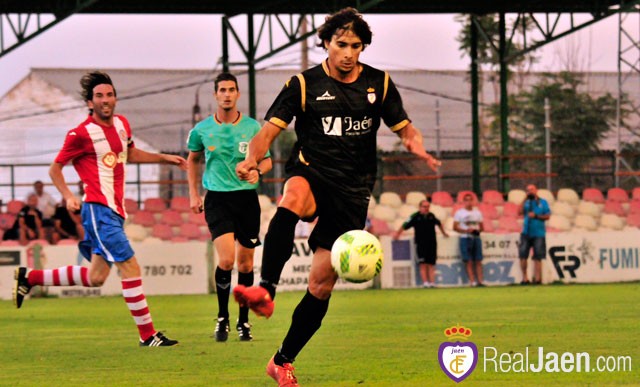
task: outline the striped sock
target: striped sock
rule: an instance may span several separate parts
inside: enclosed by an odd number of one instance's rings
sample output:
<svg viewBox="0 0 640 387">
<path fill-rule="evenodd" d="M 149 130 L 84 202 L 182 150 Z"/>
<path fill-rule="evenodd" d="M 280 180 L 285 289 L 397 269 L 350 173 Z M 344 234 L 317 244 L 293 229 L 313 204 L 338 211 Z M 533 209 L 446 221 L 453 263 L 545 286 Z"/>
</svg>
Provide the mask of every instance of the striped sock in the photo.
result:
<svg viewBox="0 0 640 387">
<path fill-rule="evenodd" d="M 77 285 L 87 287 L 92 287 L 88 275 L 88 268 L 80 266 L 68 266 L 50 270 L 30 270 L 28 277 L 28 281 L 31 286 L 37 285 L 52 286 L 72 286 Z"/>
<path fill-rule="evenodd" d="M 156 333 L 145 297 L 142 288 L 142 277 L 122 279 L 122 290 L 125 301 L 138 328 L 141 340 L 144 341 Z"/>
</svg>

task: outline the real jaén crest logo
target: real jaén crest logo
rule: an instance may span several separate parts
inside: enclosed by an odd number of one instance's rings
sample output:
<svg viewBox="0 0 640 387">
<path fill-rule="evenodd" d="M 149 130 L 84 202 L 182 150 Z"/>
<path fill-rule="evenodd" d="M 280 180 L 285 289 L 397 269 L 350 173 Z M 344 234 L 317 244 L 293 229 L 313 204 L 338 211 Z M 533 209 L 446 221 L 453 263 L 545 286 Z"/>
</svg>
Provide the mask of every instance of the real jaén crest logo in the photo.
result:
<svg viewBox="0 0 640 387">
<path fill-rule="evenodd" d="M 439 346 L 438 357 L 440 365 L 445 374 L 457 383 L 459 383 L 471 374 L 477 365 L 478 353 L 476 345 L 471 342 L 460 342 L 460 340 L 467 340 L 472 334 L 471 329 L 459 325 L 445 329 L 444 333 L 450 341 L 444 342 Z"/>
</svg>

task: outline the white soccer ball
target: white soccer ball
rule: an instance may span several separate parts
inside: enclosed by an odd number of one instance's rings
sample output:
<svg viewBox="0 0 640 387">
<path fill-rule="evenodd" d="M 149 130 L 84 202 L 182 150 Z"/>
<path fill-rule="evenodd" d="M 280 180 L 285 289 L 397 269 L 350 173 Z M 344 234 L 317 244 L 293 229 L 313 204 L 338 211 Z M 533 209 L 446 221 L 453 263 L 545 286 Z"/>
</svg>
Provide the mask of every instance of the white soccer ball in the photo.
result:
<svg viewBox="0 0 640 387">
<path fill-rule="evenodd" d="M 357 283 L 365 282 L 370 280 L 380 273 L 383 263 L 383 252 L 380 242 L 377 237 L 364 230 L 351 230 L 341 235 L 334 243 L 331 250 L 331 263 L 338 276 L 350 282 Z"/>
</svg>

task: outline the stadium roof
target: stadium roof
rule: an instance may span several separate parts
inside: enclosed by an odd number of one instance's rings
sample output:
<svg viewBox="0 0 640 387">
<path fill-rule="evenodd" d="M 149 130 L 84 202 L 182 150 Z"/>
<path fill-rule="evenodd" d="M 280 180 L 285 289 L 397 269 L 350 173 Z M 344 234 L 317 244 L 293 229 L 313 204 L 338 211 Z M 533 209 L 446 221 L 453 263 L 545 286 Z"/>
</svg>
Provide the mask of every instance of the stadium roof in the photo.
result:
<svg viewBox="0 0 640 387">
<path fill-rule="evenodd" d="M 619 5 L 625 1 L 619 0 L 511 0 L 490 1 L 464 0 L 429 1 L 421 0 L 331 0 L 327 1 L 311 0 L 245 0 L 223 1 L 183 0 L 179 1 L 171 0 L 140 1 L 122 0 L 98 1 L 80 11 L 82 13 L 99 13 L 103 14 L 116 13 L 198 14 L 200 13 L 225 14 L 229 15 L 247 13 L 294 14 L 329 13 L 344 7 L 352 6 L 370 13 L 385 13 L 389 14 L 410 13 L 475 13 L 479 14 L 501 12 L 573 12 L 600 13 L 613 6 Z M 78 0 L 42 0 L 38 2 L 18 0 L 1 0 L 0 7 L 6 13 L 50 13 L 57 8 L 68 9 L 76 8 Z"/>
</svg>

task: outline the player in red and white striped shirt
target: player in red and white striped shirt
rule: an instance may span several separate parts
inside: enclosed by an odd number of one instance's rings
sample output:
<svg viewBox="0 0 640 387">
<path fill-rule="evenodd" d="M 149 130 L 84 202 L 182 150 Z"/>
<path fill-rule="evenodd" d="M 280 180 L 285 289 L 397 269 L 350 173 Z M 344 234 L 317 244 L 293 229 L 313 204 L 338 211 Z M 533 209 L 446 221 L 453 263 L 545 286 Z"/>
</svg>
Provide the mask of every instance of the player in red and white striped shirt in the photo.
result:
<svg viewBox="0 0 640 387">
<path fill-rule="evenodd" d="M 140 267 L 124 231 L 123 225 L 126 214 L 124 206 L 125 166 L 127 161 L 139 163 L 161 163 L 177 165 L 185 171 L 187 167 L 185 159 L 179 156 L 146 152 L 135 147 L 128 121 L 124 116 L 114 114 L 116 103 L 116 92 L 109 75 L 96 71 L 87 74 L 80 80 L 84 98 L 90 110 L 89 117 L 77 127 L 68 132 L 63 146 L 50 168 L 50 177 L 66 201 L 68 210 L 72 212 L 80 210 L 80 202 L 70 190 L 62 173 L 63 166 L 71 161 L 85 187 L 85 196 L 82 208 L 82 216 L 86 237 L 79 247 L 84 256 L 91 261 L 91 267 L 69 266 L 51 270 L 29 270 L 25 267 L 17 268 L 15 275 L 14 302 L 19 309 L 24 299 L 34 285 L 59 286 L 75 285 L 89 287 L 100 287 L 108 276 L 114 263 L 119 270 L 122 278 L 123 296 L 138 328 L 140 337 L 140 346 L 171 346 L 179 343 L 155 331 L 143 291 Z"/>
</svg>

